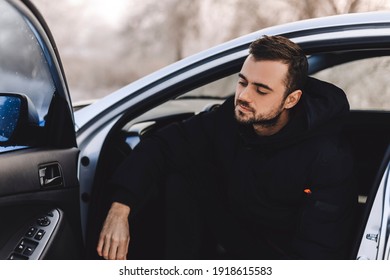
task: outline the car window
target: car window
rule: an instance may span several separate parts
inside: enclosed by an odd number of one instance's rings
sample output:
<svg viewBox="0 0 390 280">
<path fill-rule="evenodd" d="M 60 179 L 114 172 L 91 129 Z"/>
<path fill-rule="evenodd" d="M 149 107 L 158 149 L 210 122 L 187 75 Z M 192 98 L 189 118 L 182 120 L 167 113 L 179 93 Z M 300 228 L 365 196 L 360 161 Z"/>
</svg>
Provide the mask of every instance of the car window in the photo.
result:
<svg viewBox="0 0 390 280">
<path fill-rule="evenodd" d="M 343 89 L 346 93 L 352 110 L 373 110 L 388 111 L 390 107 L 390 88 L 388 85 L 388 73 L 390 73 L 390 57 L 374 57 L 372 58 L 360 59 L 330 67 L 311 75 L 313 76 L 332 83 Z M 193 97 L 202 98 L 206 97 L 215 98 L 226 98 L 234 93 L 237 80 L 237 73 L 231 75 L 197 88 L 179 97 L 180 98 L 188 98 Z"/>
<path fill-rule="evenodd" d="M 350 103 L 351 109 L 356 110 L 375 110 L 388 111 L 390 107 L 390 89 L 388 76 L 390 72 L 390 57 L 376 57 L 370 58 L 362 59 L 342 64 L 320 71 L 313 75 L 315 77 L 332 83 L 343 89 L 346 93 Z"/>
<path fill-rule="evenodd" d="M 390 73 L 390 57 L 376 57 L 356 60 L 324 69 L 312 75 L 317 78 L 327 81 L 334 84 L 343 89 L 346 93 L 352 110 L 372 110 L 389 111 L 390 105 L 390 86 L 388 86 L 388 73 Z M 237 73 L 231 75 L 199 87 L 180 96 L 179 98 L 190 98 L 194 97 L 199 98 L 211 98 L 224 99 L 234 93 L 237 80 Z"/>
<path fill-rule="evenodd" d="M 238 72 L 233 74 L 225 77 L 209 83 L 200 87 L 194 89 L 180 96 L 179 98 L 200 98 L 221 99 L 225 99 L 230 96 L 234 94 L 236 85 L 238 78 Z"/>
<path fill-rule="evenodd" d="M 55 91 L 55 87 L 44 52 L 39 41 L 38 41 L 31 24 L 13 7 L 9 3 L 2 1 L 0 4 L 0 68 L 0 93 L 16 93 L 26 95 L 32 102 L 37 112 L 39 120 L 39 126 L 45 126 L 45 120 L 52 97 Z M 0 152 L 11 148 L 0 148 Z"/>
</svg>

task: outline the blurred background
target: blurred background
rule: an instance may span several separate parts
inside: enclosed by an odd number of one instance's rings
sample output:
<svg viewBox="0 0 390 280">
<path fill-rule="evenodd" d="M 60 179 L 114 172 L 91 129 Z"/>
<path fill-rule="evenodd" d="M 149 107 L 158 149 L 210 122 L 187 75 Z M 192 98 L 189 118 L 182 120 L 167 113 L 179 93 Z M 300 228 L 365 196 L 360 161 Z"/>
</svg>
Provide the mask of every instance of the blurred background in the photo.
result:
<svg viewBox="0 0 390 280">
<path fill-rule="evenodd" d="M 346 13 L 386 10 L 390 10 L 390 0 L 158 0 L 63 0 L 59 1 L 47 0 L 31 0 L 43 14 L 54 36 L 62 59 L 72 98 L 74 102 L 102 97 L 139 78 L 182 58 L 245 34 L 270 26 L 302 19 Z"/>
</svg>

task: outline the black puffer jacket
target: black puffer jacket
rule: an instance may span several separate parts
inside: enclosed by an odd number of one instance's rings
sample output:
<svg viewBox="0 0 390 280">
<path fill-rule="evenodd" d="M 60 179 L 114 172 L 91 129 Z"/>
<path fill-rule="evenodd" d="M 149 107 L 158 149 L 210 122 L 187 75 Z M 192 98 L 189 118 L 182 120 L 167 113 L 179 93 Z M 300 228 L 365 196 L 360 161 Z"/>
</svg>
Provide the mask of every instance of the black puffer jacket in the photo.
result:
<svg viewBox="0 0 390 280">
<path fill-rule="evenodd" d="M 261 251 L 264 246 L 273 252 L 268 255 L 250 253 L 250 257 L 268 258 L 338 259 L 347 257 L 346 252 L 356 196 L 351 184 L 352 170 L 352 159 L 347 147 L 341 138 L 341 126 L 350 109 L 344 91 L 332 85 L 310 77 L 301 100 L 293 112 L 290 122 L 277 134 L 267 137 L 258 137 L 251 127 L 246 127 L 237 123 L 234 116 L 234 101 L 232 97 L 215 111 L 198 115 L 182 123 L 170 126 L 143 141 L 119 169 L 112 183 L 119 187 L 113 200 L 127 204 L 134 208 L 142 202 L 154 186 L 158 186 L 170 172 L 179 172 L 195 183 L 192 191 L 196 197 L 202 201 L 206 214 L 216 228 L 216 235 L 222 236 L 230 227 L 234 227 L 233 233 L 244 238 L 247 245 L 236 245 L 241 248 L 241 256 L 245 257 L 245 250 Z M 229 248 L 231 238 L 218 240 Z"/>
</svg>

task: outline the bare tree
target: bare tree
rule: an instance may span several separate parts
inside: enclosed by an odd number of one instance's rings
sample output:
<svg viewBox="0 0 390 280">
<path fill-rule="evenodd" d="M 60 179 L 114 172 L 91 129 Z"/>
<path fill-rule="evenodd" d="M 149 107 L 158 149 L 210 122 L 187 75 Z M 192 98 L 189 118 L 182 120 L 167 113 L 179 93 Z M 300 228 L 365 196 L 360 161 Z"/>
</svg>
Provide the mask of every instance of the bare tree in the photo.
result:
<svg viewBox="0 0 390 280">
<path fill-rule="evenodd" d="M 235 1 L 233 7 L 235 13 L 233 19 L 234 24 L 231 28 L 231 37 L 233 38 L 242 35 L 246 33 L 253 32 L 260 29 L 271 25 L 273 20 L 266 11 L 270 9 L 270 7 L 267 7 L 267 3 L 261 3 L 257 0 L 248 0 L 243 3 L 239 1 Z"/>
<path fill-rule="evenodd" d="M 388 1 L 384 0 L 371 1 L 369 0 L 347 0 L 343 1 L 335 0 L 323 0 L 320 2 L 316 0 L 291 0 L 287 2 L 290 4 L 290 8 L 295 11 L 297 15 L 297 19 L 304 19 L 340 14 L 373 11 L 384 9 L 389 9 L 389 5 Z"/>
<path fill-rule="evenodd" d="M 329 1 L 329 4 L 332 9 L 334 14 L 338 14 L 347 13 L 356 12 L 360 2 L 362 2 L 359 0 L 346 0 L 344 4 L 342 5 L 340 5 L 340 1 Z M 338 6 L 337 4 L 338 2 Z"/>
<path fill-rule="evenodd" d="M 166 7 L 172 12 L 168 18 L 167 25 L 168 31 L 168 37 L 173 45 L 175 54 L 174 59 L 177 60 L 184 58 L 185 52 L 186 44 L 192 40 L 199 40 L 199 28 L 198 23 L 199 7 L 200 3 L 199 1 L 185 0 L 174 0 Z"/>
</svg>

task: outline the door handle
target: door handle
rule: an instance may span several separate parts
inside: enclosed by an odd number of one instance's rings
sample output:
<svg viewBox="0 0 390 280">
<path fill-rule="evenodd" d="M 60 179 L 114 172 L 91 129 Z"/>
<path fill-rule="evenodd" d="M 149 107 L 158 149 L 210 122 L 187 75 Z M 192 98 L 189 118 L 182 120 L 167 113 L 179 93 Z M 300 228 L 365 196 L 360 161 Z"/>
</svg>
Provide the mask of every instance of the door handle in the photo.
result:
<svg viewBox="0 0 390 280">
<path fill-rule="evenodd" d="M 63 180 L 62 171 L 60 165 L 57 163 L 51 163 L 53 164 L 48 164 L 40 166 L 39 169 L 39 179 L 41 188 L 46 187 L 44 188 L 49 187 L 62 186 L 63 184 Z"/>
<path fill-rule="evenodd" d="M 57 183 L 61 182 L 62 178 L 61 176 L 56 176 L 56 177 L 48 179 L 45 179 L 44 184 L 45 186 L 53 184 L 59 184 Z"/>
</svg>

